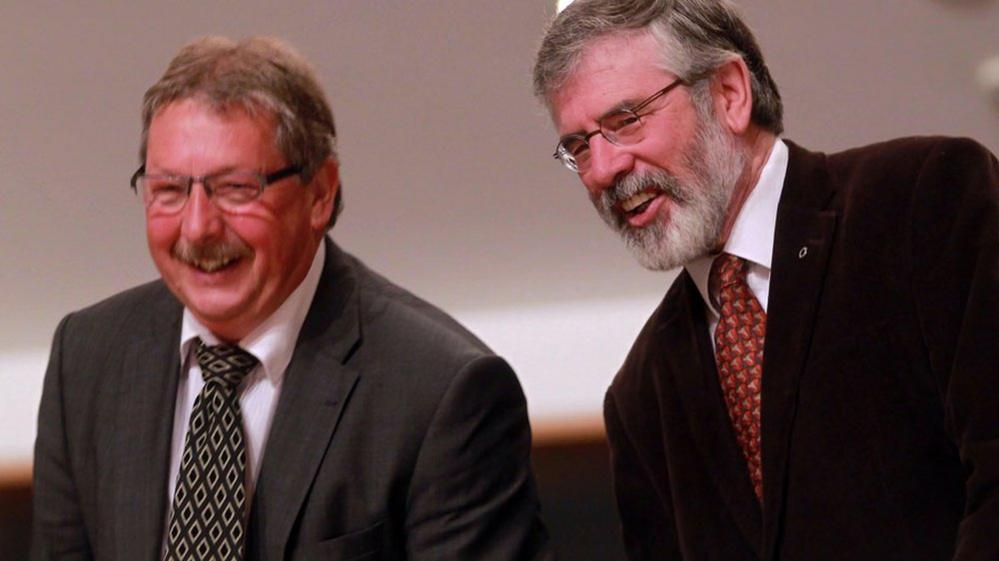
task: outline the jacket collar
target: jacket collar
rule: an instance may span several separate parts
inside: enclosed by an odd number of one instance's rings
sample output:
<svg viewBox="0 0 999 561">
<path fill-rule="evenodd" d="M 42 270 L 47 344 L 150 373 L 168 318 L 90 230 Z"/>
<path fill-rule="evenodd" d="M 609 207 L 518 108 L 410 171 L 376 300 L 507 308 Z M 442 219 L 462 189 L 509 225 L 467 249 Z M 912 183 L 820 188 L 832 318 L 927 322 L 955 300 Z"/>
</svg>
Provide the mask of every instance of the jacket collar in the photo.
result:
<svg viewBox="0 0 999 561">
<path fill-rule="evenodd" d="M 327 239 L 326 261 L 316 294 L 299 336 L 275 413 L 250 516 L 247 549 L 248 558 L 282 559 L 294 524 L 308 493 L 353 387 L 361 373 L 349 365 L 349 357 L 362 340 L 360 317 L 360 293 L 356 261 Z"/>
<path fill-rule="evenodd" d="M 829 257 L 838 220 L 838 213 L 833 204 L 836 192 L 827 168 L 825 155 L 807 151 L 788 141 L 790 150 L 788 171 L 778 211 L 774 248 L 764 355 L 762 415 L 762 445 L 764 492 L 764 559 L 771 559 L 775 554 L 785 503 L 787 466 L 791 431 L 794 422 L 799 384 L 810 348 L 815 316 L 821 296 Z"/>
</svg>

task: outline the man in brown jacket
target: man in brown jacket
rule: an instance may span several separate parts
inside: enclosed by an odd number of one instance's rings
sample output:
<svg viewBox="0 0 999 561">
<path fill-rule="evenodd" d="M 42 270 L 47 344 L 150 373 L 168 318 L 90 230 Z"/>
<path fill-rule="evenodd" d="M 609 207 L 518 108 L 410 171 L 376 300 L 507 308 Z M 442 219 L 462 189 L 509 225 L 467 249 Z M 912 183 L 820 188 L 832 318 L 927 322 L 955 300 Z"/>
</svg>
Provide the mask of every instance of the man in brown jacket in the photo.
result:
<svg viewBox="0 0 999 561">
<path fill-rule="evenodd" d="M 627 551 L 632 560 L 736 561 L 999 560 L 999 180 L 996 157 L 971 140 L 937 138 L 901 139 L 830 155 L 812 152 L 782 138 L 782 102 L 754 38 L 733 7 L 724 0 L 578 0 L 555 19 L 544 40 L 535 65 L 535 92 L 548 107 L 560 138 L 554 156 L 578 175 L 602 218 L 621 235 L 646 268 L 684 268 L 644 328 L 606 395 L 605 417 L 612 453 L 614 483 Z"/>
</svg>

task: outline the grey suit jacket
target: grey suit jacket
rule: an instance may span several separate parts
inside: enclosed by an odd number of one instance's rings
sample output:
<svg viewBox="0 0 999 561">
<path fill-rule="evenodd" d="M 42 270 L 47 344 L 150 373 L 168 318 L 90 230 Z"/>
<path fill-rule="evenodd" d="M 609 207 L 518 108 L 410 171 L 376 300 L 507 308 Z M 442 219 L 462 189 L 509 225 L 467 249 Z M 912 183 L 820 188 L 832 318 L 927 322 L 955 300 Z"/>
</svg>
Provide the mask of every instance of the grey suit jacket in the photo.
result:
<svg viewBox="0 0 999 561">
<path fill-rule="evenodd" d="M 530 434 L 523 394 L 510 367 L 447 315 L 378 276 L 328 240 L 326 263 L 316 295 L 299 336 L 275 414 L 248 523 L 247 558 L 254 560 L 311 559 L 338 560 L 439 560 L 443 559 L 524 560 L 546 558 L 548 548 L 529 464 Z M 160 281 L 125 292 L 65 318 L 57 329 L 44 385 L 35 451 L 33 559 L 149 561 L 159 558 L 167 503 L 167 475 L 179 363 L 178 349 L 182 306 Z"/>
</svg>

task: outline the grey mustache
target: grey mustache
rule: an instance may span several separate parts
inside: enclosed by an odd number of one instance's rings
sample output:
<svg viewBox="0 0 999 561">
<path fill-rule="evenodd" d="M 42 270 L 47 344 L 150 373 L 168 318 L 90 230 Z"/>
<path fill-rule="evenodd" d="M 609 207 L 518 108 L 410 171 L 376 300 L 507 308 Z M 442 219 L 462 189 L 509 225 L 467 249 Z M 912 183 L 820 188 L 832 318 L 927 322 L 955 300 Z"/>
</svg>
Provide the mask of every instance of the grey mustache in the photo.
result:
<svg viewBox="0 0 999 561">
<path fill-rule="evenodd" d="M 179 239 L 172 248 L 172 253 L 175 258 L 188 264 L 195 264 L 202 261 L 231 260 L 252 255 L 252 251 L 243 241 L 229 241 L 195 244 Z"/>
<path fill-rule="evenodd" d="M 684 203 L 688 201 L 689 197 L 674 177 L 662 171 L 657 170 L 639 174 L 633 173 L 626 176 L 617 182 L 612 189 L 607 189 L 601 194 L 603 204 L 610 208 L 640 192 L 646 190 L 650 187 L 665 194 L 677 202 Z"/>
</svg>

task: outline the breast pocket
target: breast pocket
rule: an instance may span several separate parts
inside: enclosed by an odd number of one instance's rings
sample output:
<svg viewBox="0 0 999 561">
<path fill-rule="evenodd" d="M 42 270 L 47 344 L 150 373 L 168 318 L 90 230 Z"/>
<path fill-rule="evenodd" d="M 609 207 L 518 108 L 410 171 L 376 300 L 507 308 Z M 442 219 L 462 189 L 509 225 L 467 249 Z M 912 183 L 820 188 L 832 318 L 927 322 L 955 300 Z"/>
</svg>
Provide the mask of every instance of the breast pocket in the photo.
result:
<svg viewBox="0 0 999 561">
<path fill-rule="evenodd" d="M 368 528 L 342 535 L 316 543 L 306 544 L 300 544 L 293 552 L 290 558 L 294 561 L 373 561 L 382 559 L 381 553 L 383 548 L 385 525 L 384 520 Z"/>
</svg>

